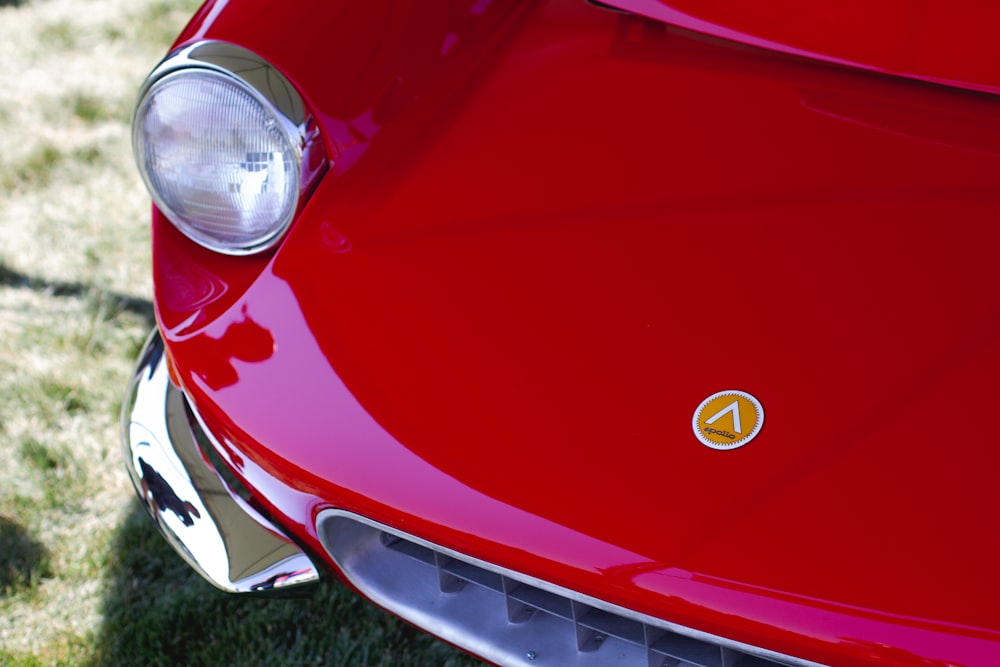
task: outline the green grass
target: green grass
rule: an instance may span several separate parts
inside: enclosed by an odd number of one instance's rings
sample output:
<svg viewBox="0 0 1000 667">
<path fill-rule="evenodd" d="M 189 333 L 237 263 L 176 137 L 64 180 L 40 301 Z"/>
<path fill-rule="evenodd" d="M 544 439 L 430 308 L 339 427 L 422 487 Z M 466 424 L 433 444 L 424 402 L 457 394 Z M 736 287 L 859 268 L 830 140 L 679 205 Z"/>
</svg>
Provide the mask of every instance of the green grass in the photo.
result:
<svg viewBox="0 0 1000 667">
<path fill-rule="evenodd" d="M 153 322 L 149 258 L 148 199 L 132 166 L 128 120 L 137 87 L 195 8 L 194 0 L 92 0 L 85 5 L 69 0 L 0 0 L 0 217 L 0 667 L 158 665 L 466 665 L 473 661 L 372 607 L 337 582 L 327 579 L 309 599 L 265 600 L 226 596 L 202 581 L 169 549 L 136 501 L 122 466 L 117 412 L 137 354 Z"/>
<path fill-rule="evenodd" d="M 122 546 L 108 570 L 114 608 L 106 610 L 107 619 L 98 642 L 94 664 L 143 664 L 350 665 L 460 665 L 468 661 L 450 649 L 429 641 L 423 634 L 391 619 L 338 584 L 327 580 L 309 599 L 271 600 L 246 598 L 219 594 L 178 560 L 153 529 L 144 511 L 137 507 L 130 513 L 117 537 Z M 206 627 L 210 627 L 212 640 L 207 642 Z"/>
</svg>

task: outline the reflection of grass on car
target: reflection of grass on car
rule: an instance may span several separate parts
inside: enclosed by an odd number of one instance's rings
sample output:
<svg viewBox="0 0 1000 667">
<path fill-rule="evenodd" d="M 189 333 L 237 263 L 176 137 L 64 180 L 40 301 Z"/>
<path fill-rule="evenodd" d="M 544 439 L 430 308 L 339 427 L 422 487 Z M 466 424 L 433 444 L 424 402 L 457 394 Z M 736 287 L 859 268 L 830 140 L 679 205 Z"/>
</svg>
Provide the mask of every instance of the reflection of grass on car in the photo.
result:
<svg viewBox="0 0 1000 667">
<path fill-rule="evenodd" d="M 324 582 L 313 599 L 266 601 L 221 595 L 201 580 L 166 545 L 135 500 L 121 463 L 118 427 L 120 401 L 139 348 L 153 323 L 148 242 L 148 199 L 132 166 L 128 119 L 141 80 L 195 8 L 196 0 L 0 0 L 0 265 L 0 666 L 53 665 L 219 664 L 458 665 L 470 660 L 381 613 L 334 582 Z"/>
</svg>

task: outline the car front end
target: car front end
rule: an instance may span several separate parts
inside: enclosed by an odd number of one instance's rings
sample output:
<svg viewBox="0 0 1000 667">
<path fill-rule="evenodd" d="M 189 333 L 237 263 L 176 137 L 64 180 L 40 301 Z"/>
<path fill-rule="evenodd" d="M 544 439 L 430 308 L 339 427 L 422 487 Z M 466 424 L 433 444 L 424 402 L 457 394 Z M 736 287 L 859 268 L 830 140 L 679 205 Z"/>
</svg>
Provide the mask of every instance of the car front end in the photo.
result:
<svg viewBox="0 0 1000 667">
<path fill-rule="evenodd" d="M 134 122 L 137 164 L 153 197 L 153 264 L 158 328 L 140 359 L 123 412 L 124 457 L 138 495 L 178 553 L 221 590 L 237 593 L 296 592 L 329 571 L 390 612 L 490 662 L 507 665 L 991 665 L 1000 657 L 999 579 L 990 426 L 1000 370 L 994 224 L 1000 211 L 1000 104 L 980 79 L 964 86 L 878 64 L 871 66 L 712 32 L 625 1 L 613 8 L 580 2 L 294 3 L 207 2 L 142 88 Z"/>
</svg>

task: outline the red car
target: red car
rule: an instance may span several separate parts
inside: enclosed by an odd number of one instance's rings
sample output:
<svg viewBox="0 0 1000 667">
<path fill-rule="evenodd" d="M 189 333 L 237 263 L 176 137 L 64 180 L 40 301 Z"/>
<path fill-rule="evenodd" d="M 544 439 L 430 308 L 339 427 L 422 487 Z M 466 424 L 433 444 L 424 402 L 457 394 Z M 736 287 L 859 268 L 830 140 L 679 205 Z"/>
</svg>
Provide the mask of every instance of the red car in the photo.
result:
<svg viewBox="0 0 1000 667">
<path fill-rule="evenodd" d="M 223 590 L 292 591 L 331 571 L 386 610 L 490 662 L 511 665 L 858 665 L 991 666 L 1000 664 L 1000 597 L 996 433 L 1000 406 L 1000 46 L 995 3 L 684 0 L 512 0 L 316 1 L 212 0 L 202 7 L 143 87 L 133 120 L 136 161 L 153 198 L 153 256 L 157 325 L 130 388 L 123 419 L 126 460 L 137 490 L 165 536 L 188 562 Z"/>
</svg>

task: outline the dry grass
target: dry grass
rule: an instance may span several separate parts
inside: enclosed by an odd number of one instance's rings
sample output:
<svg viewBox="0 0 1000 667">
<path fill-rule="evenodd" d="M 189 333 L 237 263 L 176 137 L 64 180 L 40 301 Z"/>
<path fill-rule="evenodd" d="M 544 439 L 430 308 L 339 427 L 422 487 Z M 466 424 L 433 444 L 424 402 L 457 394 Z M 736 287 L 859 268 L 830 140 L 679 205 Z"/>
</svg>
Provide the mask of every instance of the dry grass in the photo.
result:
<svg viewBox="0 0 1000 667">
<path fill-rule="evenodd" d="M 0 5 L 0 231 L 0 663 L 31 658 L 42 662 L 75 661 L 102 624 L 102 573 L 111 555 L 114 532 L 131 504 L 131 493 L 119 461 L 117 407 L 137 348 L 150 326 L 147 199 L 130 163 L 128 120 L 136 88 L 195 6 L 190 0 L 168 3 L 128 0 L 91 0 L 84 5 L 68 0 L 38 0 Z"/>
<path fill-rule="evenodd" d="M 135 500 L 121 461 L 118 427 L 119 405 L 138 350 L 153 323 L 148 245 L 148 199 L 132 166 L 128 121 L 136 89 L 194 9 L 196 0 L 0 0 L 0 263 L 0 667 L 48 665 L 297 664 L 370 665 L 460 665 L 469 659 L 383 614 L 334 583 L 326 582 L 311 601 L 260 601 L 222 595 L 198 578 L 165 544 Z"/>
</svg>

